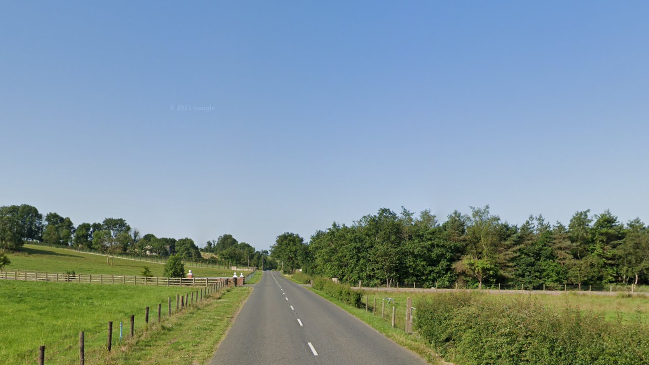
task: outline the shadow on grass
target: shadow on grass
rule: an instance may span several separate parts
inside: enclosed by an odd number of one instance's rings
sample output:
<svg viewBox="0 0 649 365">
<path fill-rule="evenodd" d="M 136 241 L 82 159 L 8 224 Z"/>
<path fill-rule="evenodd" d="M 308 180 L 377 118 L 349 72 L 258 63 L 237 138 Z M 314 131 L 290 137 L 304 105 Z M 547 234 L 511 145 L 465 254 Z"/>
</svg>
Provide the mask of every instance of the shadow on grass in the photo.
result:
<svg viewBox="0 0 649 365">
<path fill-rule="evenodd" d="M 60 253 L 52 251 L 40 249 L 24 247 L 14 253 L 26 255 L 34 255 L 53 256 L 57 256 L 77 258 L 83 258 L 83 256 L 79 255 L 63 253 Z"/>
</svg>

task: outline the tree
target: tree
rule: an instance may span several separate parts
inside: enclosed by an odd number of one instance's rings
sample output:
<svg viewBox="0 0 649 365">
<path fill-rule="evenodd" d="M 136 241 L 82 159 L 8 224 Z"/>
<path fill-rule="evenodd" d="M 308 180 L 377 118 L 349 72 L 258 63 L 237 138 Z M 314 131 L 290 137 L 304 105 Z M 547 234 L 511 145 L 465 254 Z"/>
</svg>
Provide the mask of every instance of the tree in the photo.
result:
<svg viewBox="0 0 649 365">
<path fill-rule="evenodd" d="M 22 233 L 19 220 L 17 216 L 11 212 L 11 210 L 6 207 L 2 207 L 0 210 L 0 249 L 9 250 L 16 250 L 23 246 L 24 242 L 22 238 Z"/>
<path fill-rule="evenodd" d="M 69 245 L 72 241 L 72 237 L 75 232 L 74 226 L 69 217 L 65 218 L 54 212 L 51 212 L 47 214 L 45 219 L 47 224 L 43 233 L 43 242 L 54 245 Z"/>
<path fill-rule="evenodd" d="M 171 255 L 165 264 L 164 269 L 164 276 L 172 278 L 185 278 L 185 270 L 184 265 L 180 256 L 176 255 Z"/>
<path fill-rule="evenodd" d="M 78 248 L 91 248 L 92 246 L 91 224 L 87 223 L 82 223 L 76 228 L 73 243 L 74 246 Z"/>
<path fill-rule="evenodd" d="M 232 235 L 228 234 L 224 234 L 224 235 L 218 237 L 217 241 L 214 244 L 213 248 L 213 252 L 218 254 L 220 252 L 232 247 L 237 247 L 238 243 L 238 242 Z"/>
<path fill-rule="evenodd" d="M 126 233 L 130 232 L 131 228 L 124 219 L 120 218 L 105 218 L 102 225 L 104 230 L 108 230 L 113 238 L 117 238 L 120 233 L 126 232 Z"/>
<path fill-rule="evenodd" d="M 195 244 L 193 240 L 189 238 L 178 239 L 175 244 L 176 250 L 176 255 L 177 255 L 183 258 L 197 260 L 201 258 L 200 250 L 198 248 Z"/>
<path fill-rule="evenodd" d="M 305 258 L 306 248 L 303 238 L 296 234 L 287 232 L 277 237 L 276 242 L 271 248 L 271 255 L 277 260 L 282 262 L 284 272 L 293 272 L 296 268 L 301 268 Z"/>
<path fill-rule="evenodd" d="M 8 266 L 11 262 L 9 258 L 5 255 L 5 253 L 0 252 L 0 271 L 2 271 L 7 264 Z"/>
<path fill-rule="evenodd" d="M 18 216 L 20 221 L 21 229 L 23 233 L 23 239 L 31 241 L 39 241 L 42 239 L 43 223 L 43 216 L 39 213 L 38 209 L 30 205 L 22 204 L 18 210 Z"/>
<path fill-rule="evenodd" d="M 108 252 L 108 251 L 112 244 L 112 239 L 111 235 L 109 231 L 102 230 L 94 232 L 93 237 L 93 249 L 103 252 Z"/>
</svg>

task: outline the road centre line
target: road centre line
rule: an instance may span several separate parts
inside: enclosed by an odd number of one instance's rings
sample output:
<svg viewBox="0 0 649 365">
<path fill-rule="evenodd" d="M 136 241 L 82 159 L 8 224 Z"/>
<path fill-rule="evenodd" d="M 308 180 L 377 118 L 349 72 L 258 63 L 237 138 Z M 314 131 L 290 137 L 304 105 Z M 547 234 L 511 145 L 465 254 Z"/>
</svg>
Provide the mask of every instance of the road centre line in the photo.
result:
<svg viewBox="0 0 649 365">
<path fill-rule="evenodd" d="M 290 306 L 291 310 L 293 310 L 294 312 L 294 307 L 292 305 Z"/>
<path fill-rule="evenodd" d="M 301 327 L 303 327 L 303 324 L 299 318 L 297 320 Z"/>
<path fill-rule="evenodd" d="M 311 343 L 312 342 L 308 342 L 308 344 L 314 356 L 318 356 L 318 354 L 315 349 Z"/>
</svg>

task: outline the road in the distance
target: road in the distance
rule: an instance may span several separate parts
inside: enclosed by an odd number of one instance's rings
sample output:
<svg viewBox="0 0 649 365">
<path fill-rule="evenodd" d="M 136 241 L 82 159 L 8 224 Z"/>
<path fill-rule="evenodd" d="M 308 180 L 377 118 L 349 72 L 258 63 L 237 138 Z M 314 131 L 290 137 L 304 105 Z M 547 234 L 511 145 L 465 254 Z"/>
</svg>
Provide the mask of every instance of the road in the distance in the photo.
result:
<svg viewBox="0 0 649 365">
<path fill-rule="evenodd" d="M 231 364 L 244 365 L 267 364 L 321 364 L 344 365 L 370 364 L 374 365 L 427 364 L 424 360 L 388 339 L 378 332 L 341 309 L 306 289 L 284 278 L 279 273 L 266 271 L 248 299 L 226 337 L 219 346 L 210 365 L 222 365 Z"/>
</svg>

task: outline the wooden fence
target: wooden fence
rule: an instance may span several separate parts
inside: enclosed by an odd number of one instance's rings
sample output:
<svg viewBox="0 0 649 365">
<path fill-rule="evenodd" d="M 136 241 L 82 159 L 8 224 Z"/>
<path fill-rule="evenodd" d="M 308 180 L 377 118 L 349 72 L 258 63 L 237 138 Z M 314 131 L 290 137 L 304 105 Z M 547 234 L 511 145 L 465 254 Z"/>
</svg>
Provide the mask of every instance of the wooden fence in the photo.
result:
<svg viewBox="0 0 649 365">
<path fill-rule="evenodd" d="M 94 284 L 111 284 L 134 285 L 167 286 L 193 286 L 206 287 L 213 284 L 219 284 L 219 286 L 228 286 L 230 282 L 234 282 L 233 278 L 224 277 L 194 278 L 181 278 L 151 277 L 123 275 L 82 274 L 69 275 L 67 274 L 40 272 L 28 272 L 16 271 L 12 272 L 4 271 L 0 271 L 0 279 L 5 280 L 33 281 L 54 282 L 64 282 Z"/>
</svg>

